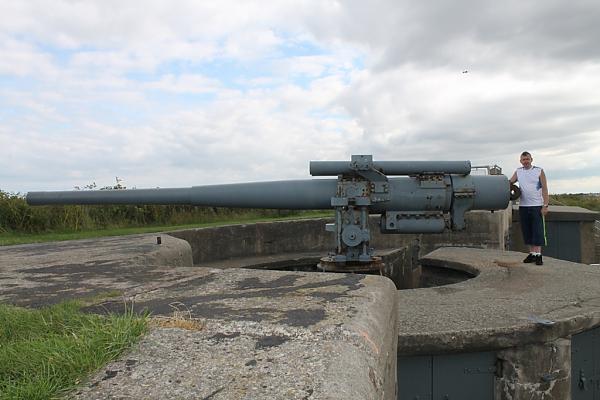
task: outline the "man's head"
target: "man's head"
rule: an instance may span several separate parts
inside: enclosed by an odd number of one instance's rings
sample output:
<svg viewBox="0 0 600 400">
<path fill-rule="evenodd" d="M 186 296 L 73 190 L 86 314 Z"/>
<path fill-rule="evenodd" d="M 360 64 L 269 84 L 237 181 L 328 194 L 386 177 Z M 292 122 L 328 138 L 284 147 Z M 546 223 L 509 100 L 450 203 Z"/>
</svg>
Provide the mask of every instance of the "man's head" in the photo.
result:
<svg viewBox="0 0 600 400">
<path fill-rule="evenodd" d="M 530 152 L 524 151 L 525 152 L 521 153 L 520 160 L 520 162 L 525 169 L 527 169 L 531 168 L 532 163 L 533 159 Z"/>
</svg>

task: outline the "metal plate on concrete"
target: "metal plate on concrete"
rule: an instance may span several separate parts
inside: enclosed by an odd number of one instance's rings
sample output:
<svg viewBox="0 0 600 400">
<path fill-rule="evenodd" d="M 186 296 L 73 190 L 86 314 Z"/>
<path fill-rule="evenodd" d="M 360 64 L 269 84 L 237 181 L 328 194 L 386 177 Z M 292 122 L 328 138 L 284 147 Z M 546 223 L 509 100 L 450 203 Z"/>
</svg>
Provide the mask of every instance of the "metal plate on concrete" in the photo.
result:
<svg viewBox="0 0 600 400">
<path fill-rule="evenodd" d="M 571 394 L 573 400 L 600 400 L 600 328 L 596 328 L 591 330 L 572 336 L 571 355 Z"/>
<path fill-rule="evenodd" d="M 432 374 L 433 356 L 414 356 L 412 357 L 399 357 L 397 367 L 398 399 L 423 400 L 431 400 L 433 387 L 432 382 Z"/>
<path fill-rule="evenodd" d="M 433 360 L 433 391 L 435 400 L 453 400 L 476 399 L 480 400 L 493 399 L 494 388 L 495 366 L 496 360 L 495 353 L 491 352 L 479 352 L 477 353 L 467 353 L 436 356 Z"/>
<path fill-rule="evenodd" d="M 421 400 L 425 399 L 440 400 L 453 400 L 476 399 L 480 400 L 493 399 L 494 393 L 494 383 L 496 368 L 496 354 L 492 352 L 479 352 L 444 355 L 401 357 L 398 360 L 398 400 Z"/>
<path fill-rule="evenodd" d="M 567 221 L 546 221 L 547 246 L 544 249 L 544 255 L 569 261 L 577 262 L 581 262 L 581 254 L 580 231 L 579 222 Z"/>
</svg>

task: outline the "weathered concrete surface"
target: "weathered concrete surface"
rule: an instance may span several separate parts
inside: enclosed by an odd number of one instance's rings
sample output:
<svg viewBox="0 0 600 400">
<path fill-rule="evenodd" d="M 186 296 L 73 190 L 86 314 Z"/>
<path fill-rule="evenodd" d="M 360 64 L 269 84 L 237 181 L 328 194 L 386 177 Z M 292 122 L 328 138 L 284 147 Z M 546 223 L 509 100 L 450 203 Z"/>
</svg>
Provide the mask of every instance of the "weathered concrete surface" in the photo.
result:
<svg viewBox="0 0 600 400">
<path fill-rule="evenodd" d="M 118 291 L 125 292 L 130 296 L 154 286 L 171 285 L 182 280 L 192 279 L 198 272 L 192 265 L 191 249 L 189 243 L 165 234 L 161 235 L 134 235 L 123 237 L 113 237 L 84 240 L 0 247 L 0 301 L 4 303 L 33 306 L 45 305 L 76 297 L 88 297 L 103 293 Z M 157 244 L 156 236 L 161 236 L 161 245 Z"/>
<path fill-rule="evenodd" d="M 440 248 L 422 259 L 423 264 L 453 268 L 469 272 L 477 277 L 456 284 L 426 289 L 403 290 L 398 292 L 399 310 L 399 341 L 398 346 L 400 354 L 426 354 L 501 349 L 533 343 L 547 343 L 583 331 L 600 324 L 600 268 L 545 257 L 543 266 L 522 263 L 523 253 L 463 248 Z M 550 326 L 539 322 L 543 319 L 554 321 Z"/>
<path fill-rule="evenodd" d="M 287 399 L 345 399 L 349 398 L 394 399 L 396 395 L 395 373 L 396 367 L 397 311 L 396 290 L 392 282 L 382 277 L 357 275 L 191 267 L 191 250 L 186 242 L 162 234 L 162 245 L 156 245 L 155 235 L 137 236 L 0 248 L 0 297 L 3 302 L 35 306 L 116 290 L 137 310 L 148 309 L 155 315 L 172 316 L 174 311 L 202 322 L 202 329 L 189 331 L 173 328 L 154 328 L 142 342 L 119 360 L 109 365 L 72 395 L 77 399 L 134 398 Z M 122 298 L 88 309 L 96 312 L 122 311 L 125 307 Z"/>
<path fill-rule="evenodd" d="M 395 398 L 395 364 L 396 354 L 394 325 L 397 312 L 394 286 L 389 280 L 374 276 L 229 269 L 210 270 L 202 280 L 175 288 L 161 288 L 136 296 L 135 307 L 139 310 L 146 308 L 157 314 L 171 315 L 174 308 L 189 312 L 190 317 L 202 319 L 204 326 L 200 331 L 186 331 L 179 329 L 156 329 L 131 353 L 106 368 L 75 395 L 77 399 L 124 398 L 298 399 Z M 122 304 L 103 303 L 102 309 L 121 308 Z"/>
<path fill-rule="evenodd" d="M 508 349 L 498 352 L 497 356 L 500 361 L 500 378 L 495 381 L 496 400 L 528 399 L 533 400 L 566 400 L 571 398 L 571 341 L 567 339 L 559 339 L 552 342 L 539 344 L 533 344 L 516 348 Z"/>
</svg>

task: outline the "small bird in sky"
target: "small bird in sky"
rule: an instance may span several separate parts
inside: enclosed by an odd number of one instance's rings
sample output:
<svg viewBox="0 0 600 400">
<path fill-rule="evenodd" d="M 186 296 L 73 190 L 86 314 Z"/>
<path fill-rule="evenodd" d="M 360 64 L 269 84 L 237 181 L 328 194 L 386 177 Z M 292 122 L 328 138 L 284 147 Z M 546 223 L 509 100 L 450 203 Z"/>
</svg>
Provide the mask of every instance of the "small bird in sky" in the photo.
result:
<svg viewBox="0 0 600 400">
<path fill-rule="evenodd" d="M 466 74 L 470 71 L 466 70 L 463 70 L 462 73 L 464 74 Z"/>
</svg>

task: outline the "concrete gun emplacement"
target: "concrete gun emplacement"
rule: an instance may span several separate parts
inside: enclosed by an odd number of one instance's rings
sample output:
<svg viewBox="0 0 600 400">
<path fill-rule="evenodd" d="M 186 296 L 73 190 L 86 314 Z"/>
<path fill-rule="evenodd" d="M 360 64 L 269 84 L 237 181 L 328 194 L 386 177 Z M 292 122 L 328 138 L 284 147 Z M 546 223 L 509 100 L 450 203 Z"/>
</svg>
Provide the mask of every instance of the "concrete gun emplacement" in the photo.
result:
<svg viewBox="0 0 600 400">
<path fill-rule="evenodd" d="M 351 161 L 310 161 L 311 176 L 337 176 L 337 179 L 294 180 L 199 186 L 179 188 L 29 192 L 26 198 L 29 205 L 106 204 L 180 204 L 216 207 L 281 209 L 335 209 L 335 222 L 326 225 L 326 230 L 333 232 L 335 237 L 335 251 L 320 260 L 319 268 L 326 271 L 357 271 L 380 270 L 382 260 L 373 254 L 370 242 L 369 214 L 381 214 L 380 228 L 383 233 L 439 233 L 447 229 L 460 230 L 465 229 L 465 212 L 472 210 L 498 210 L 507 208 L 510 198 L 510 185 L 505 175 L 470 175 L 471 165 L 469 161 L 374 161 L 371 155 L 351 155 Z"/>
</svg>

